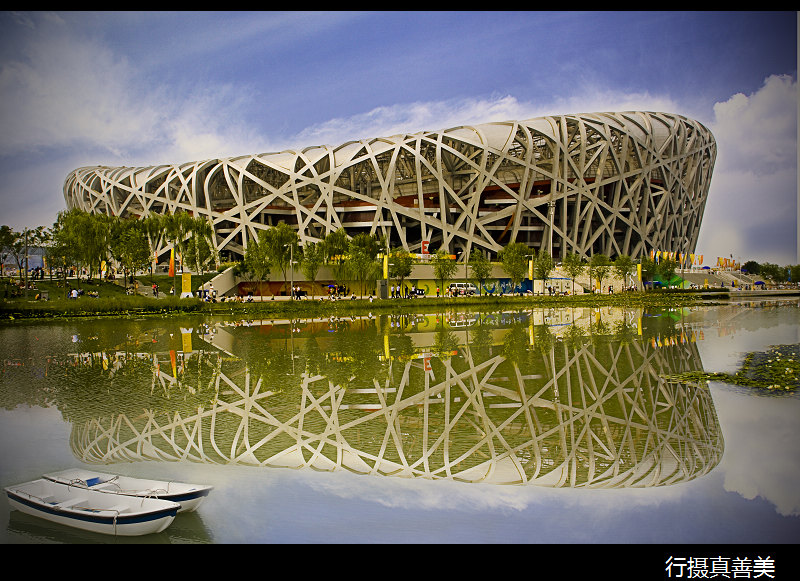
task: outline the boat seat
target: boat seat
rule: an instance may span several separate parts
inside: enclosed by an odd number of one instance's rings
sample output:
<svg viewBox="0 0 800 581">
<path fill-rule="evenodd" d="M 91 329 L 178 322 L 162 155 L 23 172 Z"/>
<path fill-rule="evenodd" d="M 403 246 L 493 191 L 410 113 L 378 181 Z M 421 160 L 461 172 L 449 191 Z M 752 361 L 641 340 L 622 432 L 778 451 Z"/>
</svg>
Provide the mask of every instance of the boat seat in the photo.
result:
<svg viewBox="0 0 800 581">
<path fill-rule="evenodd" d="M 56 503 L 55 507 L 56 506 L 60 508 L 68 508 L 78 504 L 82 504 L 87 502 L 87 498 L 76 498 L 74 499 L 70 499 L 62 502 Z"/>
<path fill-rule="evenodd" d="M 110 489 L 119 488 L 115 483 L 111 483 L 107 482 L 105 483 L 99 484 L 92 487 L 94 491 L 95 490 L 106 490 Z"/>
<path fill-rule="evenodd" d="M 122 513 L 128 511 L 129 509 L 130 508 L 126 505 L 116 505 L 103 510 L 112 511 L 114 511 L 118 513 Z"/>
</svg>

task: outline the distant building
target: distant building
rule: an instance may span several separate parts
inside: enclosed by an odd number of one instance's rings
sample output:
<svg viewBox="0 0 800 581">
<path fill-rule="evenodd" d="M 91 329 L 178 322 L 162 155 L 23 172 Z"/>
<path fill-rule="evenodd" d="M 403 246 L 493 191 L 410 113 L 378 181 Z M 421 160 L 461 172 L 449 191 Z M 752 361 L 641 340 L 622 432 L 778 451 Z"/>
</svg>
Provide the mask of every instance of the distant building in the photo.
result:
<svg viewBox="0 0 800 581">
<path fill-rule="evenodd" d="M 522 242 L 538 250 L 549 250 L 556 260 L 576 252 L 588 258 L 594 254 L 644 256 L 652 250 L 694 253 L 716 156 L 716 143 L 710 131 L 700 123 L 673 113 L 625 112 L 551 116 L 351 141 L 335 147 L 325 146 L 150 167 L 82 167 L 67 175 L 64 190 L 67 207 L 126 217 L 139 217 L 184 211 L 208 217 L 214 227 L 217 246 L 224 258 L 239 258 L 258 231 L 284 221 L 297 229 L 301 243 L 317 241 L 341 227 L 351 236 L 361 232 L 388 236 L 392 247 L 402 247 L 416 254 L 442 249 L 459 256 L 478 247 L 493 256 L 510 242 Z"/>
</svg>

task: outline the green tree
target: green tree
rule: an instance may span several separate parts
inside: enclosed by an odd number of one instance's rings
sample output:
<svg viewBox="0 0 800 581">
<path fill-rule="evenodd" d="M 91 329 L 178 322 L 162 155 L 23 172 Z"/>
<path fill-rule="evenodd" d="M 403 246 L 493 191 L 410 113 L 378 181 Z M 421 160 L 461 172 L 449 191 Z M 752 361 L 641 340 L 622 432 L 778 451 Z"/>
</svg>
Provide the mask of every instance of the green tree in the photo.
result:
<svg viewBox="0 0 800 581">
<path fill-rule="evenodd" d="M 13 229 L 6 225 L 2 225 L 0 228 L 0 268 L 3 269 L 0 275 L 5 275 L 4 269 L 5 261 L 10 254 L 11 249 L 17 236 Z"/>
<path fill-rule="evenodd" d="M 548 251 L 542 249 L 533 259 L 533 270 L 534 278 L 540 279 L 544 282 L 550 275 L 554 267 L 554 262 Z"/>
<path fill-rule="evenodd" d="M 132 272 L 147 265 L 151 256 L 146 236 L 142 222 L 135 219 L 123 219 L 117 218 L 113 221 L 109 243 L 112 257 L 122 265 L 124 272 Z M 125 278 L 125 288 L 127 288 L 127 274 Z"/>
<path fill-rule="evenodd" d="M 760 274 L 764 277 L 771 279 L 775 283 L 781 283 L 787 281 L 787 268 L 778 266 L 777 264 L 765 262 L 761 264 L 761 270 Z"/>
<path fill-rule="evenodd" d="M 575 253 L 565 255 L 562 262 L 562 267 L 572 280 L 572 292 L 573 296 L 575 293 L 574 289 L 575 279 L 582 274 L 586 267 L 585 263 L 580 255 Z"/>
<path fill-rule="evenodd" d="M 307 242 L 302 248 L 301 265 L 302 271 L 308 281 L 312 282 L 312 290 L 318 272 L 325 259 L 324 246 L 322 242 L 317 243 Z"/>
<path fill-rule="evenodd" d="M 636 265 L 630 256 L 622 254 L 618 256 L 614 262 L 614 271 L 623 281 L 624 286 L 627 282 L 627 277 L 636 270 Z"/>
<path fill-rule="evenodd" d="M 344 228 L 339 228 L 338 230 L 328 233 L 323 240 L 325 257 L 325 261 L 332 267 L 334 278 L 337 283 L 343 282 L 349 276 L 345 267 L 345 259 L 349 251 L 349 240 Z"/>
<path fill-rule="evenodd" d="M 17 265 L 20 282 L 22 285 L 24 274 L 24 258 L 26 251 L 26 241 L 25 234 L 11 230 L 10 233 L 9 243 L 6 248 L 7 256 L 13 257 Z"/>
<path fill-rule="evenodd" d="M 399 284 L 402 288 L 404 280 L 411 274 L 415 257 L 403 248 L 399 248 L 392 251 L 389 258 L 389 278 L 397 280 Z"/>
<path fill-rule="evenodd" d="M 347 269 L 354 280 L 360 283 L 361 289 L 361 296 L 364 296 L 365 287 L 366 281 L 375 281 L 380 273 L 381 266 L 377 259 L 380 249 L 380 243 L 375 236 L 364 233 L 359 233 L 350 240 L 348 257 L 346 263 Z"/>
<path fill-rule="evenodd" d="M 788 267 L 792 282 L 796 283 L 800 281 L 800 265 L 793 265 L 789 267 Z"/>
<path fill-rule="evenodd" d="M 449 254 L 445 250 L 440 248 L 436 252 L 431 258 L 431 262 L 433 265 L 435 279 L 439 281 L 439 285 L 443 293 L 446 281 L 451 279 L 455 273 L 458 266 L 455 260 L 451 259 Z"/>
<path fill-rule="evenodd" d="M 165 238 L 164 234 L 166 217 L 160 214 L 152 213 L 141 220 L 142 224 L 142 229 L 146 237 L 150 253 L 151 265 L 151 283 L 158 257 L 157 254 L 161 243 Z"/>
<path fill-rule="evenodd" d="M 300 258 L 298 242 L 299 237 L 297 231 L 284 222 L 280 222 L 278 225 L 264 230 L 263 242 L 259 242 L 266 244 L 265 251 L 269 256 L 270 264 L 280 269 L 283 275 L 284 283 L 284 291 L 287 287 L 287 273 L 292 266 L 291 260 Z"/>
<path fill-rule="evenodd" d="M 749 260 L 742 265 L 742 270 L 748 274 L 752 275 L 756 275 L 760 274 L 760 266 L 758 262 L 751 260 Z"/>
<path fill-rule="evenodd" d="M 479 294 L 482 295 L 482 288 L 491 275 L 491 263 L 484 253 L 478 248 L 473 248 L 469 258 L 469 267 L 471 271 L 473 280 L 475 280 L 479 289 Z"/>
<path fill-rule="evenodd" d="M 657 272 L 663 282 L 667 284 L 675 277 L 675 273 L 679 265 L 678 261 L 670 258 L 661 258 L 657 264 Z"/>
<path fill-rule="evenodd" d="M 30 254 L 32 248 L 37 247 L 42 247 L 47 243 L 49 235 L 42 226 L 31 229 L 26 229 L 22 232 L 16 232 L 6 226 L 7 230 L 2 234 L 5 238 L 6 245 L 3 252 L 3 262 L 8 255 L 13 257 L 18 267 L 19 278 L 22 285 L 27 275 L 27 263 L 26 259 Z"/>
<path fill-rule="evenodd" d="M 58 214 L 52 229 L 53 235 L 53 242 L 48 254 L 50 261 L 62 270 L 65 292 L 68 292 L 67 277 L 70 268 L 80 263 L 80 254 L 81 250 L 80 239 L 75 227 L 79 210 L 74 209 L 69 211 L 63 211 Z"/>
<path fill-rule="evenodd" d="M 245 271 L 251 274 L 253 279 L 259 282 L 259 294 L 263 295 L 262 282 L 268 278 L 271 272 L 271 260 L 269 252 L 269 247 L 267 230 L 260 230 L 256 239 L 249 240 L 243 263 Z"/>
<path fill-rule="evenodd" d="M 80 266 L 87 267 L 90 279 L 93 275 L 95 266 L 97 266 L 99 272 L 102 262 L 108 259 L 109 255 L 112 217 L 104 214 L 91 214 L 76 208 L 59 214 L 59 228 L 62 244 L 70 245 L 70 254 Z"/>
<path fill-rule="evenodd" d="M 597 280 L 602 293 L 603 281 L 609 274 L 613 267 L 612 263 L 608 257 L 601 253 L 599 253 L 592 256 L 589 262 L 589 274 L 591 281 Z"/>
<path fill-rule="evenodd" d="M 193 217 L 189 229 L 189 236 L 186 241 L 184 250 L 185 254 L 184 259 L 185 263 L 195 272 L 202 275 L 203 271 L 209 268 L 212 263 L 218 268 L 219 264 L 218 253 L 213 241 L 214 235 L 213 227 L 207 218 L 200 216 Z"/>
<path fill-rule="evenodd" d="M 525 276 L 528 266 L 529 256 L 534 253 L 527 245 L 518 242 L 514 242 L 505 247 L 499 254 L 499 256 L 504 272 L 511 278 L 512 292 L 521 283 Z"/>
<path fill-rule="evenodd" d="M 184 265 L 185 242 L 190 230 L 192 222 L 192 218 L 187 212 L 178 212 L 171 214 L 163 215 L 162 220 L 163 234 L 166 241 L 172 245 L 175 255 L 175 259 L 179 262 L 182 273 Z M 178 270 L 177 263 L 173 273 L 173 286 L 176 290 L 176 296 L 178 287 L 176 281 Z"/>
</svg>

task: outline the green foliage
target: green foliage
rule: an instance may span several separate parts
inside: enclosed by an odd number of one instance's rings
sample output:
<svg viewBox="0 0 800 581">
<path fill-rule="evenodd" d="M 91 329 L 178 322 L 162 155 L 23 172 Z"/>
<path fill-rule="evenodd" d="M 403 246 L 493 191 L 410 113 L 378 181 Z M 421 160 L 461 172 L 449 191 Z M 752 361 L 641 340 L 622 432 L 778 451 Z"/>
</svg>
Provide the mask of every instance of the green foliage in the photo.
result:
<svg viewBox="0 0 800 581">
<path fill-rule="evenodd" d="M 491 274 L 491 263 L 484 253 L 478 248 L 474 248 L 469 258 L 469 266 L 472 273 L 472 277 L 477 283 L 479 294 L 482 294 L 482 287 L 489 278 Z"/>
<path fill-rule="evenodd" d="M 589 262 L 589 275 L 592 280 L 597 280 L 601 290 L 603 287 L 602 283 L 612 269 L 613 265 L 609 258 L 605 254 L 599 253 L 592 256 Z"/>
<path fill-rule="evenodd" d="M 323 241 L 326 261 L 333 264 L 342 264 L 349 250 L 349 239 L 343 227 L 326 235 Z"/>
<path fill-rule="evenodd" d="M 554 267 L 554 262 L 550 254 L 546 250 L 542 250 L 534 257 L 533 262 L 534 278 L 544 280 L 548 278 Z"/>
<path fill-rule="evenodd" d="M 377 260 L 377 257 L 380 250 L 380 244 L 378 240 L 375 236 L 363 233 L 359 233 L 350 240 L 348 258 L 346 264 L 347 270 L 355 281 L 360 283 L 361 296 L 364 297 L 365 287 L 366 281 L 375 281 L 380 274 L 381 266 Z"/>
<path fill-rule="evenodd" d="M 742 265 L 742 270 L 748 274 L 752 275 L 756 275 L 760 274 L 761 270 L 759 263 L 753 260 L 749 260 Z"/>
<path fill-rule="evenodd" d="M 219 262 L 218 252 L 215 247 L 213 239 L 214 235 L 213 228 L 208 219 L 200 216 L 193 218 L 189 226 L 189 236 L 185 242 L 183 259 L 185 264 L 189 266 L 191 270 L 201 275 L 204 270 L 209 270 L 213 261 L 216 266 Z"/>
<path fill-rule="evenodd" d="M 112 224 L 110 240 L 110 249 L 112 257 L 121 263 L 126 270 L 132 272 L 147 265 L 150 260 L 151 254 L 142 222 L 135 220 L 126 220 L 116 219 Z"/>
<path fill-rule="evenodd" d="M 627 281 L 627 277 L 636 271 L 636 265 L 629 255 L 619 255 L 614 262 L 614 271 L 618 277 L 622 279 L 625 284 Z"/>
<path fill-rule="evenodd" d="M 338 230 L 328 233 L 323 240 L 323 247 L 325 255 L 325 261 L 332 266 L 334 278 L 337 283 L 344 282 L 349 276 L 348 272 L 344 265 L 346 257 L 349 251 L 349 240 L 344 228 L 339 228 Z"/>
<path fill-rule="evenodd" d="M 585 263 L 579 254 L 575 253 L 565 255 L 562 262 L 562 267 L 572 280 L 573 293 L 574 295 L 574 282 L 576 278 L 582 274 L 586 267 Z"/>
<path fill-rule="evenodd" d="M 389 277 L 398 281 L 401 286 L 406 278 L 410 276 L 415 259 L 416 258 L 404 249 L 400 248 L 392 251 L 389 257 Z"/>
<path fill-rule="evenodd" d="M 512 288 L 518 286 L 524 278 L 528 268 L 529 257 L 534 254 L 533 250 L 523 243 L 515 242 L 510 244 L 500 251 L 499 256 L 504 272 L 511 278 Z"/>
<path fill-rule="evenodd" d="M 109 258 L 112 217 L 102 214 L 91 214 L 78 209 L 74 209 L 60 213 L 54 233 L 55 244 L 59 246 L 64 254 L 75 261 L 80 266 L 87 267 L 90 278 L 95 273 L 94 269 L 96 265 L 99 273 L 101 263 Z"/>
<path fill-rule="evenodd" d="M 265 254 L 269 257 L 269 264 L 278 268 L 282 271 L 285 287 L 287 282 L 287 273 L 291 267 L 290 260 L 298 260 L 300 256 L 297 231 L 284 222 L 280 222 L 277 226 L 264 230 L 259 235 L 259 246 L 263 245 Z"/>
<path fill-rule="evenodd" d="M 788 277 L 787 267 L 781 267 L 776 264 L 766 262 L 761 264 L 760 271 L 761 276 L 771 279 L 774 283 L 782 283 L 786 281 Z"/>
<path fill-rule="evenodd" d="M 258 234 L 258 238 L 254 240 L 249 240 L 244 260 L 239 268 L 238 266 L 238 272 L 248 278 L 261 282 L 268 279 L 271 272 L 271 265 L 267 239 L 268 235 L 266 230 L 261 230 Z"/>
<path fill-rule="evenodd" d="M 324 244 L 308 242 L 302 247 L 301 264 L 302 271 L 306 278 L 313 283 L 316 279 L 317 274 L 325 259 L 324 248 Z"/>
<path fill-rule="evenodd" d="M 457 264 L 444 249 L 439 248 L 431 259 L 434 271 L 434 277 L 439 283 L 440 288 L 444 289 L 445 283 L 453 277 L 457 269 Z"/>
<path fill-rule="evenodd" d="M 148 224 L 149 237 L 153 239 L 159 238 L 152 230 L 159 226 L 165 239 L 172 244 L 179 256 L 183 270 L 186 266 L 200 274 L 212 261 L 216 264 L 219 260 L 213 240 L 213 228 L 208 219 L 201 216 L 194 217 L 185 212 L 179 212 L 174 214 L 161 216 L 160 220 L 154 218 L 152 224 Z"/>
<path fill-rule="evenodd" d="M 744 358 L 741 368 L 734 373 L 713 372 L 709 373 L 697 371 L 680 374 L 671 378 L 678 381 L 717 381 L 747 387 L 769 391 L 793 391 L 800 387 L 800 356 L 796 345 L 780 345 L 770 347 L 766 352 L 749 352 Z"/>
<path fill-rule="evenodd" d="M 643 280 L 652 281 L 658 279 L 667 283 L 675 276 L 675 272 L 678 266 L 678 262 L 674 260 L 666 258 L 661 258 L 658 262 L 647 257 L 641 259 L 642 275 Z"/>
</svg>

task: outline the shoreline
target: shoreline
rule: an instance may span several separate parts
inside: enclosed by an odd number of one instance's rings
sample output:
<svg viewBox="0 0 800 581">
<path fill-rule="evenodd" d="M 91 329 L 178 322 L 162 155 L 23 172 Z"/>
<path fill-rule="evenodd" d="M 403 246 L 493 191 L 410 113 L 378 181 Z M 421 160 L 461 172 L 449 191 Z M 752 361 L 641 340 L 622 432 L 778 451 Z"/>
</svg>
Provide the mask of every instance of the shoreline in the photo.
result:
<svg viewBox="0 0 800 581">
<path fill-rule="evenodd" d="M 230 301 L 204 302 L 196 298 L 184 299 L 173 297 L 154 299 L 143 297 L 127 300 L 82 297 L 72 302 L 49 303 L 38 301 L 8 303 L 0 305 L 0 323 L 11 323 L 24 320 L 45 320 L 94 317 L 169 316 L 202 314 L 209 315 L 256 315 L 262 318 L 272 316 L 301 318 L 360 313 L 405 313 L 478 308 L 505 309 L 620 306 L 625 307 L 648 306 L 688 306 L 701 304 L 726 303 L 740 299 L 764 299 L 800 296 L 800 290 L 743 291 L 709 289 L 703 290 L 630 291 L 611 294 L 587 294 L 563 296 L 535 295 L 520 296 L 502 295 L 489 295 L 466 297 L 439 297 L 382 299 L 348 299 L 306 298 L 291 301 L 287 296 L 249 302 Z"/>
</svg>

